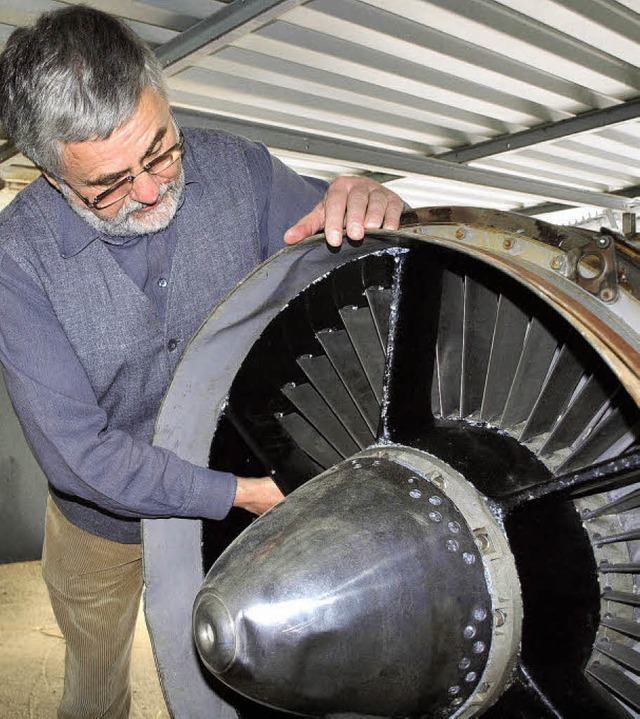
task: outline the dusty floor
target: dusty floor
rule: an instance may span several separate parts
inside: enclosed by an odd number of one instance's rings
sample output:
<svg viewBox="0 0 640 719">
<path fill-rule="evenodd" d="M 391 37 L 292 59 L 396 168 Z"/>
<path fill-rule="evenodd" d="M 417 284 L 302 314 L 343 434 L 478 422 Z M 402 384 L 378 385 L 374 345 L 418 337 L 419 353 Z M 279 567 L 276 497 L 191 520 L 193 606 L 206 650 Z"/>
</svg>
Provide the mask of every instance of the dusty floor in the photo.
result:
<svg viewBox="0 0 640 719">
<path fill-rule="evenodd" d="M 0 718 L 5 719 L 54 719 L 63 681 L 64 643 L 49 605 L 46 588 L 41 576 L 39 561 L 0 565 Z M 141 612 L 139 616 L 133 651 L 132 672 L 133 700 L 130 719 L 168 719 L 169 715 L 165 707 L 154 664 L 148 634 Z"/>
</svg>

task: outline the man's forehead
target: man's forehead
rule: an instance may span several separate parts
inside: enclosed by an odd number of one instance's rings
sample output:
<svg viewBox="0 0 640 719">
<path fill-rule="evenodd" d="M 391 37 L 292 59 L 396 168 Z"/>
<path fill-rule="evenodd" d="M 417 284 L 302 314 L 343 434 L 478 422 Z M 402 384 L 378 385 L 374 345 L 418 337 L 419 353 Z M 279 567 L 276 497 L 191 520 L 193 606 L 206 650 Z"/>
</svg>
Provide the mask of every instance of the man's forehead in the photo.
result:
<svg viewBox="0 0 640 719">
<path fill-rule="evenodd" d="M 152 90 L 145 90 L 133 115 L 115 128 L 108 138 L 94 138 L 74 143 L 63 143 L 62 150 L 63 161 L 67 173 L 90 184 L 104 176 L 128 171 L 144 163 L 145 158 L 157 148 L 171 126 L 171 117 L 167 101 Z"/>
</svg>

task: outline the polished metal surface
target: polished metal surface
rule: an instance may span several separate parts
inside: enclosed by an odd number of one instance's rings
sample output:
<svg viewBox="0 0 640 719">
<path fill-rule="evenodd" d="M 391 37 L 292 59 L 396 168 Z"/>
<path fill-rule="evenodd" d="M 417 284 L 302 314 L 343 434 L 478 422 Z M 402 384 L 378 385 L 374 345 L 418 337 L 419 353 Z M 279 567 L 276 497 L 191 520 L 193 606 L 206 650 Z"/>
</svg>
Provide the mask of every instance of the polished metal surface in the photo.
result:
<svg viewBox="0 0 640 719">
<path fill-rule="evenodd" d="M 485 703 L 495 687 L 504 688 L 519 640 L 519 587 L 509 550 L 499 553 L 501 530 L 473 488 L 441 463 L 435 466 L 421 453 L 396 448 L 363 452 L 308 482 L 251 525 L 214 564 L 194 604 L 194 636 L 201 658 L 213 674 L 237 691 L 261 703 L 294 712 L 313 715 L 354 713 L 375 716 L 451 716 L 468 706 Z M 491 569 L 486 568 L 482 546 L 491 556 Z M 496 639 L 494 629 L 499 614 L 502 636 Z"/>
</svg>

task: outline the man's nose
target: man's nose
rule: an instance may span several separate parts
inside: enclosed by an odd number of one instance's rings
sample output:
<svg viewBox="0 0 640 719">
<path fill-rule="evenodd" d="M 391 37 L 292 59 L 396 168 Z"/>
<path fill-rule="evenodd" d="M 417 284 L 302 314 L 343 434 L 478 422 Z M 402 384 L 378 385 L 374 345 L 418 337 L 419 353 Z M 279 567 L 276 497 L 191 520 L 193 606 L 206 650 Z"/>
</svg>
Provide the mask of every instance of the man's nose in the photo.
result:
<svg viewBox="0 0 640 719">
<path fill-rule="evenodd" d="M 159 191 L 160 179 L 156 176 L 152 176 L 147 172 L 143 172 L 134 179 L 131 192 L 130 194 L 131 198 L 146 205 L 154 204 L 157 200 L 159 195 Z"/>
</svg>

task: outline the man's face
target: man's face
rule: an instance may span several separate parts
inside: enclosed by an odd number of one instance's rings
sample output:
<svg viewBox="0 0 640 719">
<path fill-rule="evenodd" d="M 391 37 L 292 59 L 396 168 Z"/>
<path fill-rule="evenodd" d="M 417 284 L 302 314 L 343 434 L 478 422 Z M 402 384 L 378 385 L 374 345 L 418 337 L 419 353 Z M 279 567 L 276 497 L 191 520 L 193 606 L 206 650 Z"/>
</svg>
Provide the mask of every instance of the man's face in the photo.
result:
<svg viewBox="0 0 640 719">
<path fill-rule="evenodd" d="M 93 227 L 105 235 L 132 236 L 156 232 L 165 228 L 170 222 L 175 214 L 184 184 L 184 177 L 180 160 L 161 175 L 139 174 L 130 187 L 131 191 L 128 196 L 102 210 L 87 207 L 69 186 L 91 201 L 98 195 L 111 187 L 124 177 L 138 174 L 145 165 L 177 143 L 178 137 L 166 101 L 151 89 L 146 89 L 142 94 L 137 110 L 131 119 L 116 129 L 108 139 L 65 144 L 63 152 L 64 181 L 60 183 L 49 177 L 50 181 L 59 188 L 73 210 Z"/>
</svg>

